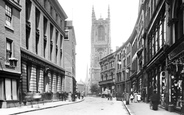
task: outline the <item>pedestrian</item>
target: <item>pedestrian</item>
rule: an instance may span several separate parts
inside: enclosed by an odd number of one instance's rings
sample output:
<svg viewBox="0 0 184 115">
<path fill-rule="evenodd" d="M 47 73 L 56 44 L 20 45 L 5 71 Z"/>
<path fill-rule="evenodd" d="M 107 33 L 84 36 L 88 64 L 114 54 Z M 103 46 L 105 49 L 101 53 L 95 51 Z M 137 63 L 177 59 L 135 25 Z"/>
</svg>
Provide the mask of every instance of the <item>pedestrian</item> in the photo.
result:
<svg viewBox="0 0 184 115">
<path fill-rule="evenodd" d="M 131 103 L 133 103 L 133 101 L 134 97 L 132 93 L 131 92 L 130 97 Z"/>
<path fill-rule="evenodd" d="M 72 100 L 72 94 L 73 93 L 69 92 L 68 97 L 69 102 L 73 101 Z"/>
<path fill-rule="evenodd" d="M 137 103 L 137 92 L 135 90 L 134 95 L 134 102 Z"/>
<path fill-rule="evenodd" d="M 158 93 L 157 95 L 156 90 L 154 90 L 152 95 L 151 96 L 150 100 L 151 99 L 150 105 L 151 109 L 156 110 L 158 110 L 159 98 Z"/>
<path fill-rule="evenodd" d="M 82 100 L 84 97 L 84 91 L 82 91 L 81 94 Z"/>
<path fill-rule="evenodd" d="M 111 101 L 112 99 L 112 92 L 110 92 L 109 97 Z"/>
<path fill-rule="evenodd" d="M 139 92 L 137 95 L 137 102 L 140 102 L 141 100 L 141 94 Z"/>
<path fill-rule="evenodd" d="M 110 90 L 108 88 L 107 93 L 107 97 L 109 101 L 110 99 Z"/>
</svg>

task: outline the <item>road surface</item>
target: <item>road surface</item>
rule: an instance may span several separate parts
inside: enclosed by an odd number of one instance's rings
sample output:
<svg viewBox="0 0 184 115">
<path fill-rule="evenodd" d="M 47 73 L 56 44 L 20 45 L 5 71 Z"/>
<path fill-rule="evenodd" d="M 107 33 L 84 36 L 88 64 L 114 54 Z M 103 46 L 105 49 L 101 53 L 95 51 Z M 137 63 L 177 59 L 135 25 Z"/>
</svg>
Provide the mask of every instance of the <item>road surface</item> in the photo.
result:
<svg viewBox="0 0 184 115">
<path fill-rule="evenodd" d="M 30 112 L 24 113 L 20 115 L 129 115 L 129 114 L 124 106 L 121 101 L 116 101 L 114 98 L 112 101 L 105 99 L 107 98 L 93 97 L 85 97 L 85 100 L 79 103 L 72 104 L 68 105 L 61 106 L 53 108 L 52 108 L 41 110 Z"/>
</svg>

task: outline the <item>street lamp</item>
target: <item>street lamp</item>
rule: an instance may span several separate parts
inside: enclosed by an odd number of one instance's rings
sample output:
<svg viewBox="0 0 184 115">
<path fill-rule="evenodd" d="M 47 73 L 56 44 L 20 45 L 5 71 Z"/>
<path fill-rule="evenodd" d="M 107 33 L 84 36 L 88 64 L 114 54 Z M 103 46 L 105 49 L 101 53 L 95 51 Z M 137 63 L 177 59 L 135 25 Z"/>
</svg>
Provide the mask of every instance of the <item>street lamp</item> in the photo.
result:
<svg viewBox="0 0 184 115">
<path fill-rule="evenodd" d="M 129 103 L 129 93 L 127 93 L 127 87 L 126 80 L 127 82 L 128 72 L 129 74 L 130 70 L 128 67 L 125 71 L 127 74 L 127 76 L 125 78 L 125 93 L 126 99 L 125 97 L 126 101 L 125 99 L 127 106 Z"/>
</svg>

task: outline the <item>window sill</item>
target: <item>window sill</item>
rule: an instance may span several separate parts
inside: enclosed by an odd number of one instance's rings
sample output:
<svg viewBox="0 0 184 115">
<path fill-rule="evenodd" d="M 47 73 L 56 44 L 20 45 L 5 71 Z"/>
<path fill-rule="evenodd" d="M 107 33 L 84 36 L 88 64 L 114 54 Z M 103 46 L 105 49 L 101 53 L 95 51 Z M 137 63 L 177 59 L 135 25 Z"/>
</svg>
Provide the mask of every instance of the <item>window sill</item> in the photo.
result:
<svg viewBox="0 0 184 115">
<path fill-rule="evenodd" d="M 10 64 L 9 62 L 5 62 L 5 66 L 8 68 L 14 69 L 16 67 L 11 65 Z"/>
<path fill-rule="evenodd" d="M 4 26 L 6 26 L 4 27 L 12 31 L 13 33 L 14 31 L 13 27 L 9 26 L 5 24 Z"/>
</svg>

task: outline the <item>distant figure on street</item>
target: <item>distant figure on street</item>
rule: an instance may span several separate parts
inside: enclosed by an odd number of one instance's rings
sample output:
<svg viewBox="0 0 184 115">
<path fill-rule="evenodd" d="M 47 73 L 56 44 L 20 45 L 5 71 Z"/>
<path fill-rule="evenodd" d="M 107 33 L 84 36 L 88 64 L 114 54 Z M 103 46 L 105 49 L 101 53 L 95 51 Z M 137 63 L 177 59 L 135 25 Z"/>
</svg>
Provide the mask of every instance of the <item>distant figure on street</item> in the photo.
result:
<svg viewBox="0 0 184 115">
<path fill-rule="evenodd" d="M 82 100 L 84 97 L 84 91 L 82 91 L 81 94 Z"/>
<path fill-rule="evenodd" d="M 69 92 L 68 97 L 69 102 L 73 101 L 72 100 L 72 96 L 71 92 Z"/>
<path fill-rule="evenodd" d="M 150 107 L 150 108 L 154 110 L 158 110 L 159 98 L 158 94 L 156 94 L 156 90 L 154 90 L 152 95 L 151 96 L 150 100 L 151 98 Z"/>
</svg>

